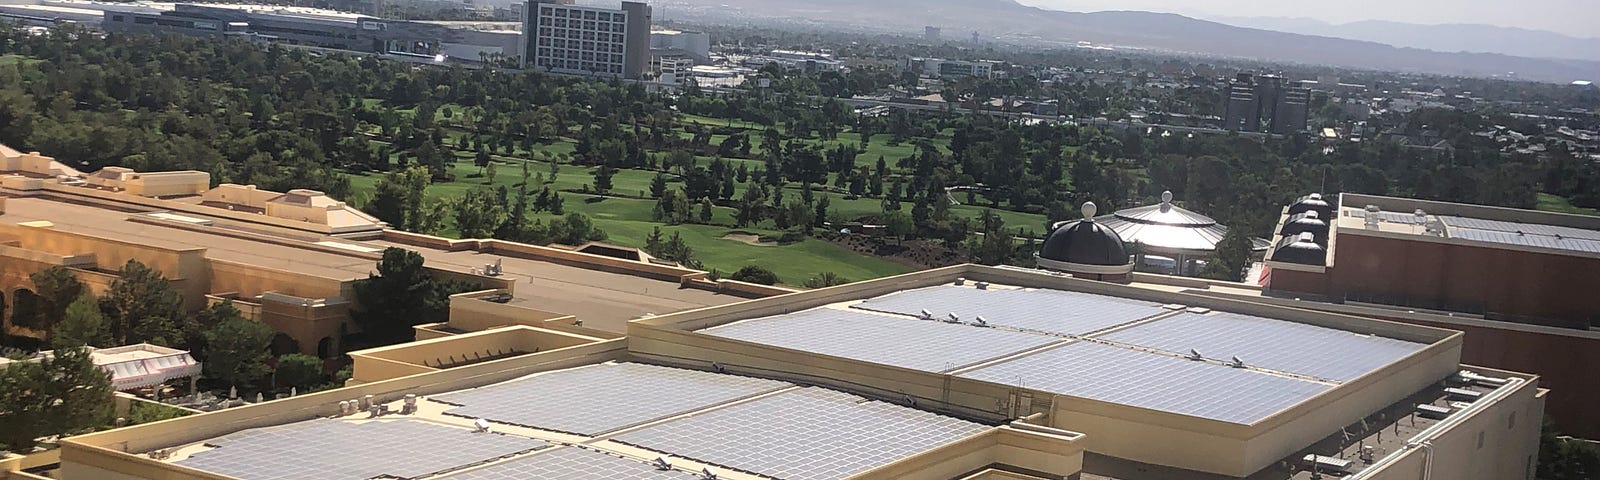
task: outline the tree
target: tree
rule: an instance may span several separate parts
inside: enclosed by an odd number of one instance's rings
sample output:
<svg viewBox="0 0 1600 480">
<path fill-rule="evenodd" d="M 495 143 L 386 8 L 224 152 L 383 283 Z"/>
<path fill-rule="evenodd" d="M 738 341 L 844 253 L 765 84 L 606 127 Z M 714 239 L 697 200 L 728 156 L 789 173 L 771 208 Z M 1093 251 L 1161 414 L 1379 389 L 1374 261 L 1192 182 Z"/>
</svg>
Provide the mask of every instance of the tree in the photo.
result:
<svg viewBox="0 0 1600 480">
<path fill-rule="evenodd" d="M 425 267 L 423 257 L 415 251 L 392 247 L 385 250 L 374 274 L 354 285 L 355 304 L 350 312 L 351 319 L 362 328 L 367 340 L 376 345 L 384 345 L 409 341 L 415 337 L 411 326 L 428 323 L 439 323 L 448 319 L 448 296 L 462 291 L 472 286 L 438 285 Z"/>
<path fill-rule="evenodd" d="M 657 172 L 652 179 L 650 187 L 650 193 L 653 198 L 661 198 L 667 191 L 667 179 L 664 173 Z"/>
<path fill-rule="evenodd" d="M 774 285 L 779 283 L 779 279 L 774 273 L 767 269 L 759 266 L 749 265 L 740 269 L 727 278 L 737 281 L 766 285 Z"/>
<path fill-rule="evenodd" d="M 889 211 L 882 214 L 882 220 L 886 233 L 901 242 L 915 231 L 915 226 L 908 215 L 899 211 Z"/>
<path fill-rule="evenodd" d="M 129 260 L 119 272 L 104 296 L 100 300 L 100 307 L 109 324 L 114 343 L 121 345 L 140 343 L 150 343 L 171 346 L 179 346 L 183 324 L 187 319 L 183 307 L 183 298 L 160 273 L 135 260 Z"/>
<path fill-rule="evenodd" d="M 1541 480 L 1585 480 L 1594 479 L 1600 472 L 1600 447 L 1587 441 L 1560 436 L 1552 421 L 1546 418 L 1541 431 L 1538 467 L 1535 477 Z"/>
<path fill-rule="evenodd" d="M 77 434 L 108 423 L 112 414 L 112 391 L 109 374 L 93 364 L 87 349 L 74 347 L 54 351 L 52 355 L 33 361 L 15 362 L 0 370 L 0 406 L 0 449 L 20 453 L 31 453 L 40 437 Z"/>
<path fill-rule="evenodd" d="M 819 228 L 825 226 L 828 220 L 828 210 L 830 202 L 828 195 L 824 195 L 815 203 L 815 212 L 814 217 L 812 220 L 812 226 Z"/>
<path fill-rule="evenodd" d="M 603 195 L 609 192 L 613 187 L 613 178 L 617 170 L 613 168 L 608 164 L 602 164 L 594 171 L 594 183 L 593 187 L 595 192 Z"/>
<path fill-rule="evenodd" d="M 700 207 L 697 219 L 699 223 L 708 225 L 712 223 L 713 219 L 713 204 L 709 198 L 703 198 L 700 202 Z"/>
<path fill-rule="evenodd" d="M 57 322 L 61 321 L 70 304 L 78 300 L 84 291 L 84 286 L 70 269 L 63 266 L 54 266 L 29 276 L 35 288 L 37 320 L 33 323 L 33 328 L 49 332 Z"/>
<path fill-rule="evenodd" d="M 806 280 L 803 284 L 804 287 L 813 289 L 822 288 L 846 284 L 850 281 L 832 272 L 823 272 Z"/>
<path fill-rule="evenodd" d="M 109 347 L 111 338 L 110 328 L 100 310 L 96 299 L 91 295 L 85 293 L 67 307 L 62 319 L 52 332 L 51 345 L 57 349 L 86 346 L 97 347 Z"/>
<path fill-rule="evenodd" d="M 285 355 L 279 358 L 277 367 L 275 371 L 275 382 L 280 386 L 294 387 L 303 392 L 310 390 L 324 382 L 323 361 L 314 356 L 296 353 Z"/>
<path fill-rule="evenodd" d="M 238 317 L 225 320 L 206 332 L 206 347 L 204 351 L 203 376 L 231 386 L 250 385 L 272 372 L 267 362 L 274 331 L 263 323 Z"/>
<path fill-rule="evenodd" d="M 455 222 L 461 238 L 489 238 L 507 221 L 508 215 L 506 207 L 499 196 L 486 188 L 475 188 L 466 192 L 455 204 Z"/>
<path fill-rule="evenodd" d="M 1253 245 L 1247 233 L 1250 229 L 1242 225 L 1234 225 L 1217 244 L 1215 257 L 1202 271 L 1201 276 L 1214 279 L 1237 282 L 1242 281 L 1249 263 Z"/>
</svg>

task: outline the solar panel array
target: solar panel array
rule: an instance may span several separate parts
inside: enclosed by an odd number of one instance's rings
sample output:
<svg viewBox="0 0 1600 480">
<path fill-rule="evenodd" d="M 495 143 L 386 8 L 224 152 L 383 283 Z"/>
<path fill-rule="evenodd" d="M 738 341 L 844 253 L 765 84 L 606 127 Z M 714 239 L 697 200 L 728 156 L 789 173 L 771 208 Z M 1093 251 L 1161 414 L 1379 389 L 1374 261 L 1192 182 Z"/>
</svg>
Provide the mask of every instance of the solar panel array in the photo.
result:
<svg viewBox="0 0 1600 480">
<path fill-rule="evenodd" d="M 1090 342 L 1077 342 L 960 374 L 964 377 L 1007 385 L 1013 385 L 1067 395 L 1239 424 L 1251 424 L 1331 388 L 1327 385 L 1259 372 Z"/>
<path fill-rule="evenodd" d="M 1059 341 L 1057 337 L 867 313 L 852 310 L 821 308 L 791 314 L 753 319 L 700 330 L 704 334 L 930 372 L 943 372 Z"/>
<path fill-rule="evenodd" d="M 1462 228 L 1534 235 L 1593 240 L 1600 241 L 1600 231 L 1562 226 L 1513 222 L 1454 216 L 1440 216 L 1447 226 Z"/>
<path fill-rule="evenodd" d="M 207 442 L 219 448 L 196 453 L 175 463 L 189 467 L 248 480 L 295 480 L 312 478 L 328 480 L 364 480 L 385 475 L 397 478 L 413 478 L 482 463 L 547 446 L 546 442 L 520 437 L 490 433 L 474 433 L 469 430 L 413 420 L 391 420 L 359 423 L 341 420 L 320 419 L 275 427 L 247 430 Z"/>
<path fill-rule="evenodd" d="M 1225 361 L 1237 356 L 1247 365 L 1341 382 L 1353 379 L 1425 348 L 1423 344 L 1274 319 L 1230 313 L 1215 312 L 1208 314 L 1188 313 L 1151 322 L 1097 337 L 1101 339 L 1182 354 L 1195 350 L 1205 357 Z"/>
<path fill-rule="evenodd" d="M 783 388 L 791 384 L 779 381 L 635 363 L 607 363 L 551 372 L 488 386 L 430 397 L 431 400 L 461 406 L 444 412 L 451 415 L 486 419 L 501 423 L 592 436 Z"/>
<path fill-rule="evenodd" d="M 946 285 L 900 292 L 868 300 L 854 307 L 862 309 L 917 316 L 925 309 L 942 319 L 949 313 L 955 313 L 964 321 L 971 321 L 980 314 L 991 325 L 1063 335 L 1079 335 L 1104 329 L 1166 312 L 1159 304 L 1108 296 L 1054 290 L 980 289 Z"/>
<path fill-rule="evenodd" d="M 686 480 L 701 479 L 699 475 L 676 470 L 657 470 L 653 465 L 640 461 L 579 447 L 568 447 L 518 458 L 479 469 L 446 476 L 444 480 L 531 480 Z"/>
<path fill-rule="evenodd" d="M 1600 240 L 1594 240 L 1533 234 L 1522 234 L 1498 231 L 1466 228 L 1455 228 L 1450 231 L 1450 236 L 1454 238 L 1503 244 L 1536 247 L 1592 253 L 1600 253 Z"/>
<path fill-rule="evenodd" d="M 988 430 L 984 425 L 815 387 L 791 391 L 641 429 L 614 438 L 619 441 L 657 451 L 668 452 L 724 467 L 777 478 L 799 480 L 827 480 L 845 478 Z"/>
</svg>

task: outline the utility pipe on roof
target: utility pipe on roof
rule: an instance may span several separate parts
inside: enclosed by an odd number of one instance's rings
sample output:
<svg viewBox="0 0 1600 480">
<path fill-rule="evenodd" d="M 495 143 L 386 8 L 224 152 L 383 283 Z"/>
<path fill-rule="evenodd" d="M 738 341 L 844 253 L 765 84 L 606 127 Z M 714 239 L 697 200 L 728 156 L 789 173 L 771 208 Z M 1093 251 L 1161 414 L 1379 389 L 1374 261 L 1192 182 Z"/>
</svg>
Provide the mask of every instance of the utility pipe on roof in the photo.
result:
<svg viewBox="0 0 1600 480">
<path fill-rule="evenodd" d="M 1369 473 L 1378 471 L 1385 467 L 1395 463 L 1412 449 L 1423 448 L 1425 457 L 1423 480 L 1431 480 L 1432 454 L 1432 442 L 1447 430 L 1458 425 L 1490 405 L 1499 401 L 1526 383 L 1526 379 L 1513 377 L 1509 377 L 1506 384 L 1485 395 L 1466 408 L 1459 411 L 1440 422 L 1431 426 L 1409 439 L 1402 448 L 1386 456 L 1356 475 L 1347 478 L 1347 480 L 1365 480 L 1369 478 Z"/>
</svg>

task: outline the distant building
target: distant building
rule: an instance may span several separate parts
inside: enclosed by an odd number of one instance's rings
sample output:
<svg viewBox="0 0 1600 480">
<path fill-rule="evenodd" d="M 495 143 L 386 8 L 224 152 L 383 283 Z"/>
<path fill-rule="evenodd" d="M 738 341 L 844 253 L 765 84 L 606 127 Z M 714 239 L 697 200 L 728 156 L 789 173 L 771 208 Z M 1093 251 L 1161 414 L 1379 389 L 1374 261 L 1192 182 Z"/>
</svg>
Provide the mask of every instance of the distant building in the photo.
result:
<svg viewBox="0 0 1600 480">
<path fill-rule="evenodd" d="M 650 48 L 652 57 L 665 56 L 682 56 L 702 65 L 710 63 L 710 45 L 709 36 L 706 32 L 674 30 L 663 30 L 650 31 Z"/>
<path fill-rule="evenodd" d="M 910 71 L 924 77 L 935 78 L 957 78 L 966 77 L 993 78 L 995 68 L 1000 62 L 983 60 L 977 61 L 970 61 L 948 60 L 936 58 L 909 57 L 901 63 L 902 71 Z"/>
<path fill-rule="evenodd" d="M 648 66 L 651 41 L 649 31 L 652 9 L 645 3 L 624 1 L 619 9 L 572 5 L 570 0 L 544 1 L 529 1 L 524 28 L 525 66 L 560 73 L 612 76 L 633 79 L 641 78 Z"/>
<path fill-rule="evenodd" d="M 925 40 L 931 42 L 941 42 L 942 31 L 939 27 L 931 26 L 926 26 L 924 34 Z"/>
<path fill-rule="evenodd" d="M 202 4 L 179 4 L 166 8 L 127 9 L 86 3 L 86 8 L 104 8 L 101 28 L 109 32 L 172 33 L 197 36 L 238 37 L 334 49 L 376 53 L 433 56 L 446 53 L 445 45 L 487 42 L 468 39 L 472 32 L 424 22 L 381 19 L 359 14 L 320 9 L 262 5 Z M 474 52 L 467 60 L 479 60 Z M 491 39 L 486 43 L 505 43 Z"/>
<path fill-rule="evenodd" d="M 1300 86 L 1286 86 L 1282 77 L 1271 75 L 1253 75 L 1246 73 L 1241 73 L 1225 87 L 1225 104 L 1224 127 L 1229 130 L 1283 134 L 1305 131 L 1308 122 L 1310 89 Z"/>
<path fill-rule="evenodd" d="M 832 53 L 788 50 L 773 50 L 767 55 L 760 55 L 748 57 L 742 62 L 746 67 L 757 68 L 772 64 L 776 64 L 788 69 L 799 70 L 806 73 L 835 72 L 843 70 L 843 63 L 837 60 Z"/>
</svg>

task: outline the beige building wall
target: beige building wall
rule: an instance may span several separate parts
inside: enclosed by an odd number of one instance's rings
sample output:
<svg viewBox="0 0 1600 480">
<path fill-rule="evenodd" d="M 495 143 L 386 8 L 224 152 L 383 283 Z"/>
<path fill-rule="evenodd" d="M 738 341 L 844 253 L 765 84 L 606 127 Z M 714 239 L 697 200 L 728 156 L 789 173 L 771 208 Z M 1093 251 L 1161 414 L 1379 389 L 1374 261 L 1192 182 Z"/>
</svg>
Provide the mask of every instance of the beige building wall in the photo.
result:
<svg viewBox="0 0 1600 480">
<path fill-rule="evenodd" d="M 393 346 L 350 352 L 353 361 L 352 379 L 356 384 L 377 382 L 414 374 L 444 369 L 441 365 L 469 359 L 486 358 L 503 354 L 529 354 L 606 341 L 603 339 L 526 326 L 515 326 L 492 330 L 425 340 Z"/>
<path fill-rule="evenodd" d="M 125 182 L 124 187 L 128 193 L 148 197 L 158 197 L 192 195 L 198 195 L 210 189 L 210 173 L 198 171 L 173 171 L 167 172 L 132 173 Z"/>
<path fill-rule="evenodd" d="M 202 201 L 241 206 L 264 211 L 268 201 L 282 195 L 281 193 L 258 189 L 255 185 L 229 184 L 222 184 L 202 194 Z"/>
<path fill-rule="evenodd" d="M 1430 438 L 1389 458 L 1385 458 L 1355 478 L 1359 480 L 1419 480 L 1440 479 L 1463 480 L 1496 480 L 1533 479 L 1538 459 L 1539 436 L 1542 423 L 1545 392 L 1530 382 L 1508 390 L 1506 395 L 1472 415 L 1462 417 L 1462 422 L 1444 427 Z M 1494 375 L 1522 379 L 1527 377 L 1507 372 L 1499 372 Z M 1479 371 L 1489 370 L 1475 367 Z"/>
</svg>

